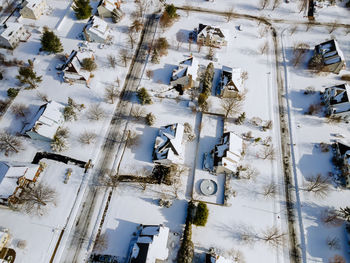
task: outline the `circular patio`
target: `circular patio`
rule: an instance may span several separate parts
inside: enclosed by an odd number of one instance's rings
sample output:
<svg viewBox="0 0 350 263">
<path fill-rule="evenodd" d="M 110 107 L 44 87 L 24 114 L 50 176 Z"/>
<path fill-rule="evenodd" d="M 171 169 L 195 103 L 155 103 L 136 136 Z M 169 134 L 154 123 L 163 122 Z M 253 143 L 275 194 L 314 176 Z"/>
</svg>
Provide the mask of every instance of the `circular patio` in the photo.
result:
<svg viewBox="0 0 350 263">
<path fill-rule="evenodd" d="M 208 179 L 204 179 L 200 184 L 200 189 L 202 194 L 207 196 L 214 195 L 217 191 L 217 185 L 215 181 Z"/>
</svg>

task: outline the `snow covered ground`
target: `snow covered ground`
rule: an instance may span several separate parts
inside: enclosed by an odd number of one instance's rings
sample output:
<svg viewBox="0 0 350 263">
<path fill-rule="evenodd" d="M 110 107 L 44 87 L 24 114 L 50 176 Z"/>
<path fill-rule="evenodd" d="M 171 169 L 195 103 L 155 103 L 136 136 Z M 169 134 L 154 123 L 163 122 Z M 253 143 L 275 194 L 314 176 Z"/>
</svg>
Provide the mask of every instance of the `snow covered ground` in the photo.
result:
<svg viewBox="0 0 350 263">
<path fill-rule="evenodd" d="M 21 212 L 17 212 L 5 209 L 0 209 L 1 227 L 8 229 L 11 236 L 10 245 L 9 247 L 15 249 L 16 253 L 16 262 L 22 263 L 35 262 L 49 262 L 57 241 L 65 225 L 70 214 L 79 188 L 84 177 L 84 170 L 74 165 L 68 165 L 50 160 L 45 159 L 41 160 L 48 165 L 39 177 L 38 181 L 56 189 L 57 195 L 55 204 L 49 204 L 43 216 L 28 214 Z M 72 169 L 72 174 L 67 184 L 64 184 L 65 175 L 68 168 Z M 27 245 L 24 249 L 17 248 L 17 242 L 21 240 L 25 240 Z"/>
<path fill-rule="evenodd" d="M 284 46 L 284 52 L 286 57 L 288 92 L 289 103 L 291 108 L 292 132 L 294 143 L 295 172 L 297 176 L 297 181 L 300 188 L 302 188 L 306 177 L 319 174 L 327 177 L 329 172 L 336 172 L 331 161 L 333 156 L 331 149 L 328 153 L 321 152 L 318 144 L 322 142 L 330 144 L 338 139 L 331 134 L 341 134 L 344 138 L 344 142 L 349 142 L 349 131 L 348 124 L 344 123 L 334 124 L 327 124 L 322 112 L 314 116 L 304 115 L 311 103 L 321 103 L 321 98 L 319 92 L 323 92 L 325 88 L 345 82 L 340 80 L 340 76 L 348 72 L 342 71 L 339 75 L 331 74 L 323 74 L 319 75 L 307 72 L 305 63 L 295 69 L 292 64 L 292 50 L 294 43 L 301 42 L 308 44 L 312 50 L 315 45 L 329 39 L 334 36 L 339 43 L 341 49 L 344 53 L 347 65 L 349 65 L 350 54 L 347 38 L 339 29 L 329 35 L 327 28 L 316 27 L 311 29 L 307 33 L 303 30 L 297 32 L 291 36 L 288 30 L 284 31 L 282 39 Z M 320 217 L 325 208 L 333 208 L 338 209 L 348 205 L 350 191 L 332 184 L 330 193 L 323 199 L 306 192 L 300 191 L 302 220 L 306 243 L 306 256 L 308 260 L 320 261 L 325 262 L 335 254 L 339 254 L 345 257 L 347 262 L 349 260 L 348 253 L 348 245 L 345 236 L 345 230 L 344 226 L 334 227 L 328 227 L 323 224 Z M 340 247 L 334 250 L 329 248 L 327 244 L 327 238 L 338 238 Z M 312 95 L 304 95 L 304 92 L 307 87 L 315 87 L 316 93 Z"/>
</svg>

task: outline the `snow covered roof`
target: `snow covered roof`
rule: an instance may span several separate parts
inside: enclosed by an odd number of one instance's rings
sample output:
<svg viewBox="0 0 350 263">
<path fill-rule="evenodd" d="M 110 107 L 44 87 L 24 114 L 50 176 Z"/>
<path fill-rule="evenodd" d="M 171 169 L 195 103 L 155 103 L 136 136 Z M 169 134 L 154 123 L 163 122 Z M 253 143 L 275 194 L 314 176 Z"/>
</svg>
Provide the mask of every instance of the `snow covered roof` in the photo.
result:
<svg viewBox="0 0 350 263">
<path fill-rule="evenodd" d="M 226 132 L 225 134 L 224 132 L 222 139 L 221 144 L 216 145 L 214 151 L 214 166 L 224 166 L 228 169 L 232 171 L 236 171 L 237 164 L 240 160 L 241 158 L 241 154 L 243 150 L 243 141 L 241 137 L 232 132 Z"/>
<path fill-rule="evenodd" d="M 154 161 L 167 159 L 171 161 L 175 161 L 175 156 L 182 156 L 182 141 L 184 130 L 184 125 L 177 123 L 175 124 L 168 125 L 166 126 L 162 126 L 159 131 L 159 134 L 156 139 L 154 150 L 154 154 L 153 159 Z"/>
<path fill-rule="evenodd" d="M 329 105 L 332 106 L 333 110 L 335 110 L 334 114 L 335 113 L 345 112 L 350 110 L 349 98 L 350 92 L 350 86 L 347 84 L 343 84 L 335 86 L 327 88 L 326 88 L 325 93 L 325 97 L 326 101 L 328 101 Z"/>
<path fill-rule="evenodd" d="M 334 64 L 341 61 L 345 61 L 345 59 L 342 51 L 340 50 L 338 42 L 334 39 L 331 39 L 331 40 L 324 42 L 320 44 L 315 47 L 316 52 L 322 55 L 324 60 L 324 65 L 329 65 Z"/>
<path fill-rule="evenodd" d="M 188 75 L 191 75 L 193 80 L 196 80 L 197 78 L 198 66 L 199 65 L 197 59 L 196 60 L 193 56 L 189 56 L 189 57 L 179 63 L 179 66 L 173 71 L 171 79 L 173 81 Z"/>
<path fill-rule="evenodd" d="M 86 30 L 89 31 L 103 39 L 107 39 L 109 30 L 108 23 L 96 16 L 92 16 L 89 20 L 87 26 L 86 25 Z"/>
<path fill-rule="evenodd" d="M 14 32 L 16 32 L 22 28 L 22 25 L 18 23 L 8 22 L 6 22 L 6 24 L 1 25 L 0 30 L 0 35 L 4 38 L 8 40 L 10 39 Z"/>
<path fill-rule="evenodd" d="M 7 198 L 12 195 L 17 186 L 18 179 L 23 176 L 29 180 L 33 180 L 39 168 L 38 164 L 23 163 L 17 162 L 0 162 L 0 198 Z"/>
<path fill-rule="evenodd" d="M 24 126 L 21 133 L 24 134 L 29 131 L 33 131 L 42 136 L 52 139 L 57 130 L 58 127 L 63 123 L 64 119 L 63 117 L 64 105 L 60 103 L 54 101 L 50 101 L 39 108 L 32 121 Z"/>
<path fill-rule="evenodd" d="M 25 0 L 24 2 L 24 6 L 28 7 L 28 8 L 32 9 L 41 4 L 44 0 Z"/>
<path fill-rule="evenodd" d="M 93 53 L 91 52 L 82 52 L 73 50 L 70 55 L 67 59 L 65 64 L 63 67 L 63 71 L 66 72 L 75 72 L 81 76 L 86 80 L 88 80 L 90 76 L 90 72 L 83 69 L 82 66 L 82 62 L 84 58 L 93 58 Z"/>
<path fill-rule="evenodd" d="M 242 76 L 242 69 L 240 68 L 233 68 L 225 66 L 222 66 L 221 83 L 222 88 L 228 87 L 227 88 L 230 90 L 242 91 L 243 89 L 243 80 L 241 76 Z"/>
<path fill-rule="evenodd" d="M 168 255 L 168 251 L 167 244 L 169 232 L 169 228 L 165 227 L 161 225 L 148 225 L 150 226 L 144 225 L 142 228 L 135 244 L 133 244 L 131 254 L 129 261 L 131 263 L 154 263 L 158 260 L 163 260 L 167 259 Z"/>
<path fill-rule="evenodd" d="M 199 24 L 198 31 L 198 35 L 201 35 L 205 37 L 208 35 L 212 36 L 213 35 L 217 36 L 221 38 L 225 38 L 225 37 L 222 30 L 220 28 L 207 25 L 201 24 Z"/>
<path fill-rule="evenodd" d="M 119 0 L 102 0 L 100 5 L 102 5 L 108 10 L 112 12 L 115 9 L 119 9 L 120 7 L 121 1 Z"/>
</svg>

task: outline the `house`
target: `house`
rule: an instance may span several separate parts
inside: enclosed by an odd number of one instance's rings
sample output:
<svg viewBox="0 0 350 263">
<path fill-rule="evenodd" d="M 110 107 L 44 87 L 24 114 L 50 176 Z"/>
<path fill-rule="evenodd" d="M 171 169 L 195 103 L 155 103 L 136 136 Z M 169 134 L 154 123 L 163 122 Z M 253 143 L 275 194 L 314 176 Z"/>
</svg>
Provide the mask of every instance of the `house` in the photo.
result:
<svg viewBox="0 0 350 263">
<path fill-rule="evenodd" d="M 346 120 L 348 120 L 350 116 L 350 103 L 349 99 L 350 91 L 350 86 L 347 84 L 342 84 L 336 86 L 330 87 L 325 89 L 323 96 L 324 101 L 326 109 L 326 114 L 329 116 L 338 116 Z"/>
<path fill-rule="evenodd" d="M 222 66 L 221 76 L 220 83 L 220 96 L 224 98 L 228 98 L 233 97 L 239 92 L 243 91 L 243 87 L 242 70 L 239 68 L 231 68 L 226 66 Z"/>
<path fill-rule="evenodd" d="M 32 183 L 36 182 L 43 169 L 41 165 L 35 164 L 15 162 L 6 162 L 0 161 L 0 204 L 8 206 L 10 204 L 14 204 L 18 201 L 18 197 L 20 196 L 22 189 L 28 186 Z"/>
<path fill-rule="evenodd" d="M 199 67 L 198 62 L 193 56 L 189 56 L 189 57 L 179 63 L 179 66 L 173 70 L 172 75 L 170 81 L 170 85 L 175 87 L 176 90 L 182 95 L 184 91 L 185 90 L 199 85 L 198 80 L 197 82 L 198 65 Z"/>
<path fill-rule="evenodd" d="M 0 28 L 0 46 L 7 48 L 13 49 L 18 45 L 20 41 L 25 42 L 30 37 L 30 33 L 24 28 L 24 26 L 18 23 L 9 22 L 5 22 L 7 23 L 1 25 Z"/>
<path fill-rule="evenodd" d="M 39 18 L 44 12 L 47 7 L 46 0 L 24 0 L 22 4 L 23 8 L 20 10 L 20 14 L 21 14 L 23 18 L 35 19 L 39 19 Z"/>
<path fill-rule="evenodd" d="M 83 32 L 84 36 L 87 41 L 92 42 L 105 43 L 110 37 L 109 33 L 110 31 L 107 22 L 96 16 L 91 16 L 87 24 L 84 28 Z"/>
<path fill-rule="evenodd" d="M 9 240 L 9 234 L 6 232 L 4 232 L 0 230 L 0 251 L 4 248 Z"/>
<path fill-rule="evenodd" d="M 94 56 L 92 52 L 82 52 L 73 50 L 69 56 L 67 58 L 65 63 L 64 64 L 61 68 L 63 72 L 63 80 L 72 84 L 74 82 L 86 84 L 88 85 L 90 82 L 92 76 L 90 72 L 86 70 L 84 70 L 82 66 L 82 62 L 85 58 L 89 58 L 94 59 Z"/>
<path fill-rule="evenodd" d="M 153 263 L 162 261 L 167 260 L 169 252 L 167 247 L 167 243 L 169 234 L 169 228 L 165 227 L 162 225 L 140 225 L 135 239 L 131 243 L 129 257 L 127 263 Z"/>
<path fill-rule="evenodd" d="M 117 23 L 118 22 L 121 20 L 124 15 L 120 8 L 122 0 L 101 0 L 97 8 L 98 16 L 100 16 L 102 18 L 112 18 L 113 22 Z"/>
<path fill-rule="evenodd" d="M 314 54 L 318 54 L 322 55 L 323 61 L 323 65 L 321 68 L 322 71 L 331 72 L 338 74 L 343 68 L 344 70 L 346 65 L 345 63 L 345 59 L 343 54 L 339 47 L 338 43 L 336 40 L 332 39 L 332 40 L 327 41 L 316 46 L 315 45 Z"/>
<path fill-rule="evenodd" d="M 215 253 L 206 253 L 206 258 L 205 263 L 232 263 L 232 261 L 223 257 L 224 256 L 220 256 Z"/>
<path fill-rule="evenodd" d="M 215 174 L 226 173 L 230 174 L 236 172 L 237 166 L 242 158 L 243 148 L 243 141 L 241 137 L 232 132 L 225 132 L 222 137 L 220 144 L 216 145 L 212 152 L 211 151 L 213 162 L 214 162 L 213 166 Z"/>
<path fill-rule="evenodd" d="M 153 153 L 153 162 L 158 163 L 165 164 L 178 163 L 182 158 L 182 142 L 184 131 L 184 125 L 177 123 L 169 125 L 160 127 L 159 133 L 156 139 L 154 148 Z"/>
<path fill-rule="evenodd" d="M 345 180 L 345 184 L 346 188 L 350 188 L 350 145 L 340 142 L 336 142 L 333 146 L 333 151 L 334 149 L 336 159 L 338 160 L 341 167 L 342 175 Z"/>
<path fill-rule="evenodd" d="M 220 28 L 210 26 L 210 25 L 199 24 L 199 26 L 197 30 L 197 43 L 201 43 L 203 45 L 217 47 L 225 46 L 227 45 L 227 41 L 225 40 L 225 36 Z"/>
<path fill-rule="evenodd" d="M 20 134 L 26 135 L 33 139 L 35 139 L 47 141 L 51 141 L 56 133 L 59 126 L 63 124 L 64 120 L 63 114 L 65 106 L 63 104 L 53 101 L 48 102 L 48 103 L 41 105 L 33 118 L 30 122 L 25 124 Z"/>
</svg>

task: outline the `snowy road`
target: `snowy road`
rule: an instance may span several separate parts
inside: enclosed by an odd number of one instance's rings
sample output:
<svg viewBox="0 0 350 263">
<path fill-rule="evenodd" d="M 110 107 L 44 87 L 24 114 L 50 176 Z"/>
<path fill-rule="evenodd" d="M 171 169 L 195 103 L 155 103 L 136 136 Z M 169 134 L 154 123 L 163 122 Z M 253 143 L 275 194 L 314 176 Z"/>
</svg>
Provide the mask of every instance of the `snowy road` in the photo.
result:
<svg viewBox="0 0 350 263">
<path fill-rule="evenodd" d="M 93 172 L 93 177 L 87 190 L 84 197 L 84 201 L 81 205 L 79 215 L 75 220 L 75 224 L 63 255 L 60 262 L 65 262 L 69 263 L 76 262 L 84 262 L 88 254 L 87 252 L 93 248 L 93 233 L 100 224 L 98 219 L 96 220 L 104 209 L 104 200 L 103 196 L 106 192 L 106 188 L 96 187 L 96 182 L 106 169 L 114 169 L 116 166 L 123 148 L 123 143 L 116 143 L 114 138 L 118 131 L 123 131 L 125 137 L 127 124 L 122 114 L 126 112 L 130 112 L 131 105 L 128 101 L 128 97 L 131 92 L 135 92 L 138 86 L 142 74 L 148 51 L 148 46 L 153 40 L 157 24 L 157 17 L 154 15 L 148 18 L 138 49 L 129 70 L 123 90 L 121 94 L 119 102 L 115 109 L 114 114 L 109 127 L 108 134 L 106 138 L 100 154 L 99 160 L 95 165 Z"/>
</svg>

